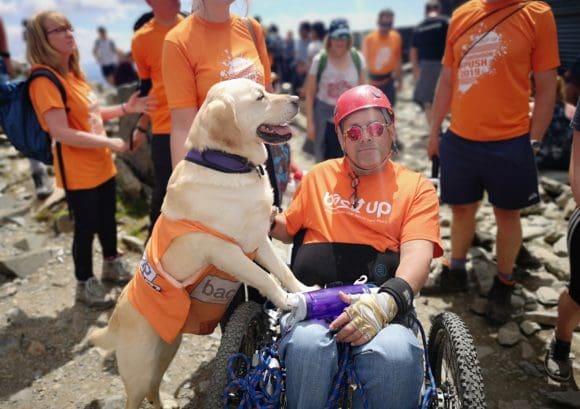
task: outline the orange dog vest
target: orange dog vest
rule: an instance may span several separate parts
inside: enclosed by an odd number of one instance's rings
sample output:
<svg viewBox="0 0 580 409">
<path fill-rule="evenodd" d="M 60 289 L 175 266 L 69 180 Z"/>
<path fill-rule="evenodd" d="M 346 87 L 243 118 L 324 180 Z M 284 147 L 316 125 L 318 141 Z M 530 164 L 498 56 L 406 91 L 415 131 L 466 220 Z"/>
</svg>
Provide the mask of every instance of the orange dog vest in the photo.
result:
<svg viewBox="0 0 580 409">
<path fill-rule="evenodd" d="M 161 214 L 156 223 L 140 264 L 133 278 L 128 285 L 128 296 L 131 303 L 148 321 L 165 342 L 170 343 L 181 333 L 191 333 L 200 335 L 211 334 L 222 317 L 241 284 L 237 279 L 211 265 L 207 266 L 196 272 L 185 282 L 180 282 L 163 270 L 161 263 L 162 257 L 173 240 L 180 236 L 194 232 L 205 232 L 229 242 L 237 244 L 233 239 L 209 228 L 198 222 L 186 220 L 171 220 Z M 245 254 L 252 260 L 255 256 L 255 251 L 251 254 Z"/>
</svg>

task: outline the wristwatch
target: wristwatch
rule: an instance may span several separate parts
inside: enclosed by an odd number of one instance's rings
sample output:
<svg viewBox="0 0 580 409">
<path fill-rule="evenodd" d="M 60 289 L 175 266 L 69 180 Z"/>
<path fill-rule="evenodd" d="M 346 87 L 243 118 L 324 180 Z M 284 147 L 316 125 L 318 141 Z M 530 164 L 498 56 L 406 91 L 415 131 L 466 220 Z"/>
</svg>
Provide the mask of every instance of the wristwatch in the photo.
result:
<svg viewBox="0 0 580 409">
<path fill-rule="evenodd" d="M 534 153 L 538 153 L 541 147 L 541 142 L 535 139 L 531 139 L 530 142 L 531 147 L 534 152 Z"/>
</svg>

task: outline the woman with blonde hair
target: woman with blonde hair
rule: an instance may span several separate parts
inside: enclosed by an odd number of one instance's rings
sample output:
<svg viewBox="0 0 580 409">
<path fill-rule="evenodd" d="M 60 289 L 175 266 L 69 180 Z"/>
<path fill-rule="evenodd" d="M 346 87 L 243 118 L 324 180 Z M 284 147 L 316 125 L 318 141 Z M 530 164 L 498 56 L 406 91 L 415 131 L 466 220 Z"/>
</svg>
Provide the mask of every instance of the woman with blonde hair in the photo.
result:
<svg viewBox="0 0 580 409">
<path fill-rule="evenodd" d="M 331 22 L 322 50 L 314 56 L 305 84 L 305 106 L 307 121 L 307 137 L 314 142 L 314 151 L 317 162 L 342 156 L 342 151 L 338 144 L 333 121 L 333 114 L 337 99 L 341 94 L 349 89 L 366 82 L 364 59 L 361 53 L 352 48 L 352 37 L 348 23 L 345 19 L 336 18 Z"/>
<path fill-rule="evenodd" d="M 49 133 L 53 141 L 53 152 L 58 142 L 62 155 L 62 165 L 55 159 L 55 171 L 58 186 L 64 188 L 67 200 L 75 222 L 72 250 L 77 283 L 75 300 L 94 308 L 109 308 L 115 303 L 113 298 L 93 274 L 92 257 L 92 242 L 96 233 L 102 246 L 103 262 L 101 281 L 120 283 L 128 281 L 131 275 L 122 262 L 117 252 L 115 178 L 117 171 L 113 161 L 112 152 L 123 152 L 128 150 L 128 144 L 118 137 L 107 138 L 102 121 L 137 112 L 143 112 L 151 104 L 147 98 L 138 98 L 136 92 L 127 103 L 109 107 L 99 107 L 97 94 L 90 87 L 80 67 L 79 51 L 73 34 L 74 30 L 69 20 L 61 13 L 54 11 L 44 11 L 35 15 L 27 24 L 27 57 L 32 66 L 32 70 L 47 69 L 59 80 L 66 94 L 66 104 L 62 98 L 59 89 L 49 78 L 41 77 L 34 80 L 29 87 L 30 97 L 41 126 Z"/>
</svg>

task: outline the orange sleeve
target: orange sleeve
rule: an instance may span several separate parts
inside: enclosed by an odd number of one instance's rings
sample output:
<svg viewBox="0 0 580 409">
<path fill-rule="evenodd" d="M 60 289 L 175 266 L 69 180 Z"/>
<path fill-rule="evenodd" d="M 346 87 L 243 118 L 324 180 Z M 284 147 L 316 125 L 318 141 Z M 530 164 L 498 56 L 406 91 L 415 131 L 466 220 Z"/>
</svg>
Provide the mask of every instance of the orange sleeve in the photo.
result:
<svg viewBox="0 0 580 409">
<path fill-rule="evenodd" d="M 29 93 L 31 101 L 40 124 L 45 131 L 48 131 L 48 127 L 43 114 L 52 109 L 66 109 L 60 92 L 56 85 L 48 78 L 40 77 L 30 83 Z"/>
<path fill-rule="evenodd" d="M 425 178 L 419 175 L 419 180 L 417 184 L 416 194 L 408 209 L 403 222 L 401 234 L 401 244 L 408 241 L 415 240 L 427 240 L 433 242 L 434 246 L 433 257 L 439 257 L 443 254 L 443 250 L 440 236 L 439 219 L 439 201 L 435 190 L 432 184 Z"/>
<path fill-rule="evenodd" d="M 172 40 L 166 39 L 164 42 L 162 56 L 162 70 L 163 80 L 169 108 L 171 109 L 180 108 L 189 108 L 193 107 L 198 108 L 196 99 L 197 89 L 194 74 L 195 70 L 191 65 L 185 53 L 186 50 Z"/>
<path fill-rule="evenodd" d="M 264 71 L 264 86 L 272 86 L 271 66 L 269 63 L 270 59 L 267 50 L 264 33 L 261 25 L 256 22 L 253 18 L 249 18 L 252 25 L 256 34 L 256 45 L 260 60 L 262 63 Z"/>
<path fill-rule="evenodd" d="M 560 64 L 556 26 L 553 14 L 549 8 L 539 15 L 534 26 L 535 32 L 535 45 L 532 54 L 532 70 L 535 72 L 545 71 L 557 68 Z"/>
<path fill-rule="evenodd" d="M 139 31 L 133 38 L 131 48 L 133 58 L 138 71 L 138 75 L 140 79 L 151 79 L 151 74 L 150 67 L 146 65 L 145 55 L 146 51 L 143 48 L 143 38 L 139 36 Z"/>
</svg>

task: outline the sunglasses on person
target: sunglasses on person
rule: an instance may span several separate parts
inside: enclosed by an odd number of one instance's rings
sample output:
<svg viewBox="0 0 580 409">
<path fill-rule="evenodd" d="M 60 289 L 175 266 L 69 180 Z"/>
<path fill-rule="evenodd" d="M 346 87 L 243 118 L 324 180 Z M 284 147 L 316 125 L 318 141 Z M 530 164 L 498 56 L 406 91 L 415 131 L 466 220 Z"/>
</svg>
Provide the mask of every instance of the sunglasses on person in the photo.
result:
<svg viewBox="0 0 580 409">
<path fill-rule="evenodd" d="M 381 137 L 384 133 L 386 128 L 391 125 L 392 122 L 386 123 L 379 121 L 375 121 L 365 125 L 354 125 L 350 127 L 344 131 L 344 136 L 348 137 L 350 140 L 355 142 L 360 140 L 363 137 L 365 130 L 369 136 L 376 137 L 376 138 Z"/>
<path fill-rule="evenodd" d="M 392 28 L 393 24 L 392 22 L 380 22 L 378 23 L 379 27 L 386 29 Z"/>
<path fill-rule="evenodd" d="M 332 39 L 337 40 L 347 41 L 350 40 L 351 36 L 349 34 L 343 33 L 335 36 L 331 36 Z"/>
<path fill-rule="evenodd" d="M 57 33 L 59 34 L 67 32 L 67 31 L 74 32 L 74 28 L 70 25 L 62 25 L 54 29 L 46 31 L 46 35 L 51 35 L 49 34 Z"/>
</svg>

